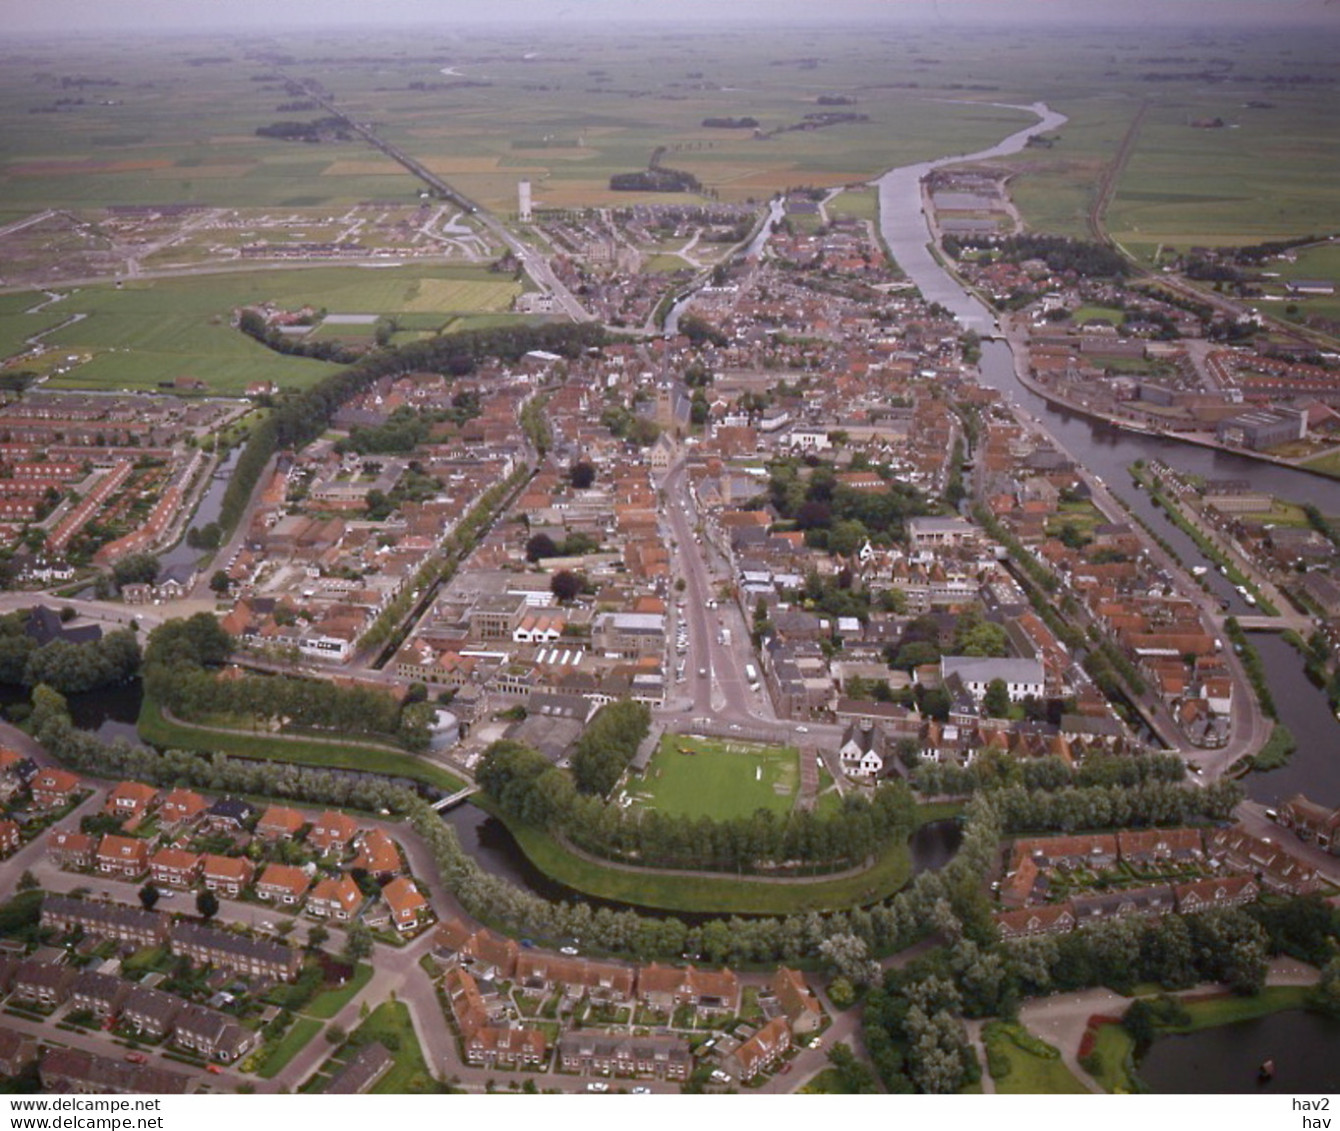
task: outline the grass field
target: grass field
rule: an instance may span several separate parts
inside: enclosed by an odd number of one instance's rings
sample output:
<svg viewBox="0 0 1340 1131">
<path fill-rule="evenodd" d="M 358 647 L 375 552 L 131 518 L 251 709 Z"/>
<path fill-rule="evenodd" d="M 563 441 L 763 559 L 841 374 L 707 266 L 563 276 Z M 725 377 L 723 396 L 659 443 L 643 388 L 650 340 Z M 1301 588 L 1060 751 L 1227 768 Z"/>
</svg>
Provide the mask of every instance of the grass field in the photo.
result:
<svg viewBox="0 0 1340 1131">
<path fill-rule="evenodd" d="M 240 393 L 253 381 L 272 380 L 282 387 L 305 387 L 336 368 L 327 362 L 278 355 L 231 327 L 232 312 L 241 305 L 269 302 L 291 309 L 309 305 L 335 312 L 389 315 L 408 329 L 466 328 L 472 318 L 511 320 L 505 312 L 521 285 L 481 267 L 416 265 L 384 270 L 321 267 L 291 270 L 232 272 L 80 288 L 36 315 L 22 312 L 43 298 L 37 293 L 2 297 L 13 301 L 0 306 L 0 351 L 16 352 L 28 335 L 57 324 L 75 313 L 86 315 L 45 339 L 52 347 L 90 353 L 92 359 L 49 382 L 51 387 L 151 388 L 184 376 L 199 378 L 216 393 Z M 373 326 L 333 325 L 318 329 L 318 336 L 351 339 L 370 338 Z"/>
<path fill-rule="evenodd" d="M 322 1022 L 309 1018 L 299 1018 L 270 1051 L 258 1068 L 256 1073 L 264 1079 L 271 1079 L 281 1071 L 323 1028 Z"/>
<path fill-rule="evenodd" d="M 406 1005 L 401 1002 L 388 1001 L 378 1006 L 354 1033 L 361 1044 L 379 1040 L 388 1049 L 394 1060 L 393 1067 L 371 1088 L 371 1094 L 425 1093 L 436 1090 L 433 1077 L 425 1060 Z"/>
<path fill-rule="evenodd" d="M 137 724 L 140 737 L 158 746 L 207 753 L 215 751 L 237 756 L 321 767 L 360 770 L 417 780 L 453 793 L 463 787 L 459 780 L 437 766 L 407 753 L 401 754 L 373 747 L 327 743 L 316 740 L 277 741 L 262 735 L 244 735 L 180 724 L 165 718 L 152 700 L 146 695 Z"/>
<path fill-rule="evenodd" d="M 999 1022 L 991 1022 L 983 1027 L 983 1040 L 990 1055 L 990 1062 L 996 1069 L 992 1074 L 998 1094 L 1086 1094 L 1088 1090 L 1061 1061 L 1055 1049 L 1018 1026 Z"/>
<path fill-rule="evenodd" d="M 650 763 L 645 777 L 630 790 L 649 806 L 673 814 L 724 820 L 749 815 L 761 807 L 782 815 L 794 808 L 799 786 L 798 751 L 792 747 L 778 748 L 667 734 Z"/>
<path fill-rule="evenodd" d="M 323 991 L 302 1011 L 315 1019 L 328 1020 L 336 1016 L 339 1012 L 371 979 L 373 972 L 372 966 L 366 963 L 359 963 L 352 978 L 343 986 Z"/>
</svg>

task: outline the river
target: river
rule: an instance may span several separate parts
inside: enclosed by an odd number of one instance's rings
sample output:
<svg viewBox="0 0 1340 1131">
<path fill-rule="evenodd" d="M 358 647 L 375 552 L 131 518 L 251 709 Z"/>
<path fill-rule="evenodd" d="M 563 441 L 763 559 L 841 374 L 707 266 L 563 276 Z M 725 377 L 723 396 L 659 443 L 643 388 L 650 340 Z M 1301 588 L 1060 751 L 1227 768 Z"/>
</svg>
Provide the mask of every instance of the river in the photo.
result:
<svg viewBox="0 0 1340 1131">
<path fill-rule="evenodd" d="M 1340 514 L 1340 482 L 1226 452 L 1130 432 L 1052 406 L 1018 381 L 1012 352 L 1004 341 L 991 340 L 982 342 L 980 382 L 999 391 L 1035 419 L 1070 452 L 1081 453 L 1084 465 L 1122 498 L 1180 557 L 1186 567 L 1207 566 L 1206 582 L 1217 596 L 1229 601 L 1229 611 L 1242 615 L 1251 611 L 1190 540 L 1132 482 L 1127 469 L 1138 460 L 1161 460 L 1179 471 L 1214 479 L 1248 479 L 1254 487 L 1285 499 L 1313 502 L 1327 514 Z M 892 256 L 925 298 L 950 310 L 964 327 L 985 334 L 994 332 L 994 314 L 974 295 L 965 289 L 931 254 L 929 221 L 923 212 L 921 182 L 927 173 L 940 166 L 1004 156 L 1021 151 L 1031 135 L 1057 129 L 1068 120 L 1039 102 L 1028 108 L 1040 119 L 986 150 L 892 169 L 878 179 L 881 232 Z M 1287 769 L 1250 778 L 1248 788 L 1254 798 L 1273 800 L 1304 788 L 1321 804 L 1340 804 L 1340 725 L 1325 707 L 1325 698 L 1301 677 L 1301 662 L 1281 640 L 1257 639 L 1258 647 L 1270 656 L 1266 664 L 1282 719 L 1300 745 Z"/>
</svg>

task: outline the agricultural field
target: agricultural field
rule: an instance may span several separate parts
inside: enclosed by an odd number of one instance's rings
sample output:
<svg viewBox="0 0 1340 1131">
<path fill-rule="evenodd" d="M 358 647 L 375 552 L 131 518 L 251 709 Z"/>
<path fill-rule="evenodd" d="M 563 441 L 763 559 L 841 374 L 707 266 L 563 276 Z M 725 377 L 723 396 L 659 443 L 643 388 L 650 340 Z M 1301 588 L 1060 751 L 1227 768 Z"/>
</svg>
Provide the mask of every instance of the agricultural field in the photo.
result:
<svg viewBox="0 0 1340 1131">
<path fill-rule="evenodd" d="M 77 315 L 84 315 L 43 339 L 57 355 L 82 354 L 89 359 L 49 381 L 49 388 L 77 387 L 151 389 L 187 376 L 203 382 L 211 393 L 238 394 L 252 381 L 271 380 L 282 388 L 306 387 L 334 368 L 331 364 L 306 358 L 279 355 L 240 333 L 230 324 L 236 307 L 268 301 L 289 310 L 309 305 L 335 313 L 388 316 L 416 336 L 443 328 L 464 328 L 477 315 L 506 319 L 505 311 L 521 288 L 510 276 L 494 274 L 481 267 L 412 265 L 401 268 L 324 267 L 223 273 L 168 279 L 147 279 L 73 289 L 65 299 L 33 315 L 24 312 L 45 298 L 40 292 L 0 296 L 0 346 L 8 346 L 11 355 L 23 349 L 26 337 Z M 316 331 L 319 336 L 371 340 L 372 326 L 333 323 Z M 22 368 L 33 368 L 25 357 Z"/>
<path fill-rule="evenodd" d="M 799 755 L 794 747 L 773 747 L 678 735 L 666 735 L 649 765 L 645 777 L 629 789 L 642 803 L 668 813 L 722 820 L 747 816 L 762 807 L 782 816 L 794 807 L 799 787 Z"/>
</svg>

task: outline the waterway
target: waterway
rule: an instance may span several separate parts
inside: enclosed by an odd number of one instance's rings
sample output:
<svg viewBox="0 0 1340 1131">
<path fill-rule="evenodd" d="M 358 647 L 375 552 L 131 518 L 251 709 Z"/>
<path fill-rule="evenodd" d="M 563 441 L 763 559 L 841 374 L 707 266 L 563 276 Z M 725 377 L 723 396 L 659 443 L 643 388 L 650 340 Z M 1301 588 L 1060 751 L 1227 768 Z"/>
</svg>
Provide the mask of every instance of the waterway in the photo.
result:
<svg viewBox="0 0 1340 1131">
<path fill-rule="evenodd" d="M 550 901 L 583 901 L 596 908 L 605 907 L 614 910 L 634 910 L 651 917 L 680 919 L 694 926 L 731 916 L 706 913 L 675 912 L 589 896 L 553 879 L 532 864 L 503 822 L 473 805 L 462 804 L 443 814 L 443 820 L 454 829 L 464 850 L 487 872 Z M 913 835 L 909 844 L 914 874 L 943 867 L 957 851 L 962 839 L 962 828 L 956 820 L 950 819 L 923 824 Z M 758 916 L 742 915 L 741 919 Z"/>
<path fill-rule="evenodd" d="M 1019 382 L 1011 349 L 1001 340 L 982 342 L 980 380 L 1020 407 L 1117 494 L 1177 553 L 1186 567 L 1206 566 L 1206 582 L 1236 615 L 1252 612 L 1232 587 L 1187 537 L 1132 482 L 1127 469 L 1138 460 L 1161 460 L 1179 471 L 1212 479 L 1247 479 L 1255 488 L 1289 500 L 1314 502 L 1326 514 L 1340 514 L 1340 482 L 1222 451 L 1125 431 L 1053 406 Z M 963 327 L 985 335 L 995 333 L 995 315 L 934 258 L 929 249 L 930 230 L 923 210 L 921 181 L 934 167 L 1005 156 L 1022 150 L 1031 135 L 1058 129 L 1068 119 L 1040 103 L 1028 108 L 1038 116 L 1038 122 L 981 151 L 892 169 L 878 179 L 881 231 L 891 255 L 928 301 L 939 303 L 954 314 Z M 1274 798 L 1304 788 L 1321 803 L 1340 804 L 1340 727 L 1325 706 L 1325 698 L 1302 678 L 1300 660 L 1277 653 L 1292 651 L 1280 641 L 1260 640 L 1280 714 L 1300 744 L 1288 769 L 1248 779 L 1251 796 Z"/>
<path fill-rule="evenodd" d="M 1340 1080 L 1335 1051 L 1340 1047 L 1340 1020 L 1300 1010 L 1292 1010 L 1187 1034 L 1163 1037 L 1155 1041 L 1139 1065 L 1139 1075 L 1154 1093 L 1251 1094 L 1334 1093 Z M 1274 1060 L 1275 1077 L 1267 1082 L 1259 1080 L 1258 1069 L 1265 1060 Z"/>
<path fill-rule="evenodd" d="M 218 521 L 224 497 L 234 469 L 242 450 L 238 448 L 231 451 L 216 469 L 186 529 L 192 527 L 201 528 Z M 182 565 L 193 565 L 199 562 L 205 551 L 190 547 L 184 537 L 173 548 L 161 556 L 161 563 L 164 568 Z"/>
</svg>

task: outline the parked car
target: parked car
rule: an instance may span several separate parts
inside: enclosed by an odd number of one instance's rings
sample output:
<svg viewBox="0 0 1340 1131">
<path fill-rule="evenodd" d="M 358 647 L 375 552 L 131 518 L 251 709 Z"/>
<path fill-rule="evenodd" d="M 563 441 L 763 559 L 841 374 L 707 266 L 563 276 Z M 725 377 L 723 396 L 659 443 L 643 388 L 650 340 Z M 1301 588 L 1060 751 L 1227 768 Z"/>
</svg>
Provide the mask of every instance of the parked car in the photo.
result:
<svg viewBox="0 0 1340 1131">
<path fill-rule="evenodd" d="M 143 1064 L 147 1062 L 148 1058 L 146 1054 L 139 1052 L 131 1052 L 124 1055 L 124 1058 L 127 1062 L 135 1064 Z"/>
<path fill-rule="evenodd" d="M 605 1093 L 609 1091 L 609 1087 L 608 1083 L 601 1081 L 591 1081 L 586 1086 L 586 1091 L 593 1093 Z"/>
</svg>

